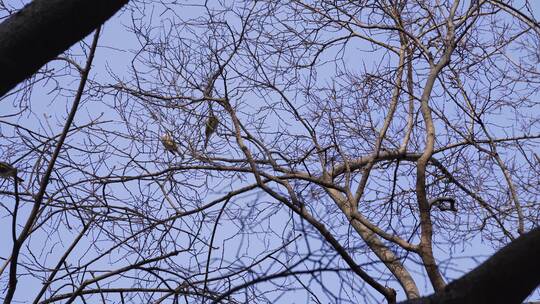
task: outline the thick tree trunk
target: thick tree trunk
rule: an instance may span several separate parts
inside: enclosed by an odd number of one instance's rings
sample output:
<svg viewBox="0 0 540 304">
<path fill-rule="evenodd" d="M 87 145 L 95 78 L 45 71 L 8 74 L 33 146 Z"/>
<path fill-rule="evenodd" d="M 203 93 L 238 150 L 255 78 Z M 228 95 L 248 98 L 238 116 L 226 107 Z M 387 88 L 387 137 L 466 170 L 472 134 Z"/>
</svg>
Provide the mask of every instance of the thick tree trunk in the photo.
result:
<svg viewBox="0 0 540 304">
<path fill-rule="evenodd" d="M 537 228 L 520 237 L 496 253 L 492 257 L 470 272 L 459 279 L 447 285 L 442 292 L 437 293 L 428 297 L 402 302 L 404 304 L 421 304 L 436 303 L 440 304 L 499 303 L 513 304 L 522 303 L 527 296 L 540 284 L 540 228 Z"/>
<path fill-rule="evenodd" d="M 82 39 L 116 13 L 129 0 L 35 0 L 0 24 L 0 97 L 5 94 L 19 83 L 33 74 L 46 63 L 69 48 L 73 44 Z"/>
</svg>

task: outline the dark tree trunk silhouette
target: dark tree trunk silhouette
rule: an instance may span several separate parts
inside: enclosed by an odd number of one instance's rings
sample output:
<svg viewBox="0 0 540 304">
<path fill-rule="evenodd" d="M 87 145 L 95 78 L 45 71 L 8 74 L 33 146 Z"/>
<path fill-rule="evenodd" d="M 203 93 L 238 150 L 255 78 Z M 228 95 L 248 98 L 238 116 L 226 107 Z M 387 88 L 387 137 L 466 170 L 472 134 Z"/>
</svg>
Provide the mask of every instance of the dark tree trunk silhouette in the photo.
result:
<svg viewBox="0 0 540 304">
<path fill-rule="evenodd" d="M 19 83 L 33 74 L 40 68 L 54 57 L 68 49 L 72 45 L 86 36 L 116 13 L 129 0 L 35 0 L 0 24 L 0 84 L 0 97 L 5 94 Z"/>
<path fill-rule="evenodd" d="M 426 304 L 430 303 L 449 304 L 457 303 L 462 304 L 474 303 L 478 304 L 485 303 L 522 303 L 527 297 L 540 283 L 540 228 L 536 228 L 520 237 L 500 250 L 479 266 L 462 277 L 447 285 L 443 291 L 427 297 L 401 302 L 403 304 Z"/>
</svg>

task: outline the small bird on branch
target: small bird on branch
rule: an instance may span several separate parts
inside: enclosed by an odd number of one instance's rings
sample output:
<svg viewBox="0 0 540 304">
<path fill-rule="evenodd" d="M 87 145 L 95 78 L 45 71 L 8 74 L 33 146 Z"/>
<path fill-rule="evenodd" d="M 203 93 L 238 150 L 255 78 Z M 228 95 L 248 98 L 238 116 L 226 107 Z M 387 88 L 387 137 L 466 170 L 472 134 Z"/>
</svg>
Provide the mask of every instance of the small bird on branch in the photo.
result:
<svg viewBox="0 0 540 304">
<path fill-rule="evenodd" d="M 205 130 L 205 134 L 206 138 L 205 139 L 204 148 L 206 149 L 207 146 L 211 135 L 215 133 L 219 124 L 219 121 L 217 117 L 212 113 L 211 113 L 206 123 Z"/>
<path fill-rule="evenodd" d="M 179 154 L 178 146 L 169 132 L 167 132 L 163 134 L 160 139 L 162 144 L 166 151 L 170 152 L 175 155 Z"/>
<path fill-rule="evenodd" d="M 0 161 L 0 177 L 5 178 L 10 178 L 12 177 L 18 181 L 21 182 L 24 180 L 20 178 L 17 175 L 17 169 L 8 163 Z"/>
</svg>

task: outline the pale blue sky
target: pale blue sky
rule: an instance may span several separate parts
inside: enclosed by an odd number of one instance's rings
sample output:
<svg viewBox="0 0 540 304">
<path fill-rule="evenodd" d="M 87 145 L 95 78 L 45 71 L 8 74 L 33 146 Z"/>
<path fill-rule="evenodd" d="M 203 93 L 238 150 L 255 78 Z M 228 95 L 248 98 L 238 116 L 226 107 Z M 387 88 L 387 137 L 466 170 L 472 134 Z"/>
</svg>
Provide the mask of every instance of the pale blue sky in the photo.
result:
<svg viewBox="0 0 540 304">
<path fill-rule="evenodd" d="M 134 55 L 133 51 L 140 47 L 133 34 L 126 31 L 124 26 L 131 22 L 130 15 L 125 12 L 112 18 L 104 27 L 99 49 L 97 51 L 91 78 L 96 79 L 103 83 L 115 83 L 107 71 L 112 71 L 119 76 L 126 72 L 126 80 L 130 77 L 128 73 Z M 33 114 L 11 118 L 3 117 L 17 111 L 18 107 L 12 107 L 12 99 L 2 100 L 3 105 L 0 111 L 0 127 L 2 132 L 11 132 L 1 121 L 15 121 L 28 128 L 52 135 L 60 131 L 72 98 L 47 94 L 53 83 L 49 83 L 44 87 L 34 91 L 30 101 Z M 448 263 L 442 263 L 441 267 L 450 267 L 447 273 L 452 279 L 472 268 L 493 252 L 490 246 L 478 237 L 460 246 L 462 252 L 449 252 L 444 248 L 436 248 L 436 256 L 441 261 L 452 258 Z M 56 261 L 63 250 L 76 235 L 81 225 L 75 225 L 73 229 L 64 228 L 49 235 L 41 231 L 36 232 L 26 245 L 44 249 L 40 252 L 39 260 L 46 256 L 48 261 Z M 111 110 L 114 101 L 109 97 L 103 100 L 91 98 L 84 102 L 76 117 L 76 125 L 82 125 L 100 116 L 102 121 L 109 121 L 105 126 L 121 132 L 127 132 L 117 113 Z M 20 281 L 16 297 L 18 301 L 24 302 L 33 297 L 41 284 L 25 275 Z M 220 227 L 216 243 L 229 250 L 241 244 L 239 239 L 225 240 L 240 228 L 229 223 Z M 275 239 L 250 243 L 249 249 L 243 244 L 245 250 L 250 250 L 246 254 L 252 257 L 257 254 L 262 254 L 265 248 L 277 248 L 283 241 L 277 235 Z M 0 231 L 6 232 L 1 235 L 2 242 L 10 242 L 11 217 L 4 210 L 0 210 Z M 307 293 L 298 291 L 278 299 L 275 303 L 310 303 Z M 159 152 L 161 148 L 156 137 L 156 143 L 153 147 L 158 154 L 158 166 L 148 165 L 147 170 L 154 171 L 163 167 L 165 162 L 170 160 L 169 156 Z M 83 256 L 87 259 L 95 254 L 88 239 L 84 239 L 82 248 L 91 250 L 85 253 L 83 249 L 73 253 L 75 263 L 75 257 Z M 125 188 L 116 185 L 108 187 L 108 191 L 112 191 L 129 199 L 129 188 L 138 186 L 133 184 Z M 67 141 L 75 146 L 83 147 L 86 137 L 74 135 Z M 263 195 L 262 197 L 246 197 L 245 204 L 254 204 L 269 199 Z M 150 132 L 155 132 L 157 136 L 166 126 L 156 125 L 144 125 Z M 423 294 L 431 292 L 428 281 L 420 279 L 419 284 Z M 274 231 L 282 231 L 287 223 L 277 220 L 272 223 Z M 65 77 L 62 84 L 75 89 L 77 84 L 71 77 Z M 192 8 L 176 13 L 187 16 L 200 12 L 200 9 Z M 540 19 L 540 1 L 532 1 L 535 16 Z M 20 170 L 30 172 L 34 163 L 26 159 Z M 19 219 L 24 219 L 31 204 L 24 204 L 19 213 Z M 0 257 L 6 257 L 11 246 L 0 246 Z M 412 269 L 418 271 L 415 276 L 425 278 L 423 270 L 419 267 L 408 264 Z M 130 149 L 130 144 L 118 138 L 119 149 Z M 22 155 L 10 155 L 11 151 L 1 150 L 2 155 L 6 155 L 13 161 Z M 109 168 L 100 168 L 104 174 L 115 164 L 115 159 L 108 159 Z M 281 211 L 275 218 L 288 219 L 288 213 Z M 101 265 L 105 271 L 109 266 L 108 259 L 104 259 Z M 72 54 L 80 54 L 79 45 L 71 49 Z M 300 250 L 306 250 L 303 241 L 298 241 L 297 245 Z M 230 256 L 224 255 L 229 259 L 234 259 L 237 251 L 231 250 Z M 159 22 L 160 12 L 154 12 L 154 22 Z M 189 260 L 190 257 L 179 255 L 178 262 Z M 64 63 L 52 63 L 49 67 L 62 67 Z M 404 299 L 401 290 L 396 286 L 399 298 Z M 5 196 L 2 203 L 7 206 L 11 206 Z M 85 161 L 85 156 L 80 152 L 78 160 Z M 115 267 L 129 260 L 119 260 Z M 190 222 L 184 222 L 182 227 L 189 227 Z M 5 281 L 6 271 L 2 277 L 2 285 Z M 20 3 L 12 0 L 6 4 Z M 316 246 L 318 240 L 310 239 Z M 370 62 L 369 58 L 363 58 L 364 62 Z M 111 255 L 111 260 L 120 256 Z M 339 287 L 328 284 L 328 288 Z M 27 254 L 24 259 L 32 259 Z M 535 298 L 540 299 L 537 291 Z M 211 225 L 203 229 L 212 229 Z M 206 260 L 205 254 L 200 260 Z M 356 54 L 349 54 L 353 59 Z M 118 162 L 118 167 L 125 165 Z M 345 232 L 349 227 L 343 227 Z M 459 269 L 454 272 L 451 268 Z M 83 57 L 79 63 L 83 64 Z M 90 41 L 88 36 L 85 41 Z M 6 186 L 5 180 L 2 185 Z"/>
</svg>

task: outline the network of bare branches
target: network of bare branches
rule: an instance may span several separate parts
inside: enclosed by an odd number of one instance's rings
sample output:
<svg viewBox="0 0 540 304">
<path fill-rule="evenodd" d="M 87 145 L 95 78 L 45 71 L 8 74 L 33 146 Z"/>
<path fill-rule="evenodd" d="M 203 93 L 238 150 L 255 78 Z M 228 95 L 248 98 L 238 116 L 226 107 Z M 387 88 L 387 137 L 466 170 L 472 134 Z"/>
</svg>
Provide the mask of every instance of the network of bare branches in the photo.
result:
<svg viewBox="0 0 540 304">
<path fill-rule="evenodd" d="M 8 242 L 12 229 L 14 247 L 1 245 L 0 287 L 13 292 L 19 280 L 16 298 L 42 303 L 390 303 L 440 291 L 482 259 L 538 225 L 540 221 L 540 103 L 540 29 L 528 1 L 348 0 L 244 0 L 194 1 L 131 1 L 120 17 L 41 69 L 37 74 L 1 100 L 0 149 L 2 159 L 14 165 L 23 181 L 1 180 L 3 242 Z M 15 10 L 3 5 L 4 16 Z"/>
</svg>

